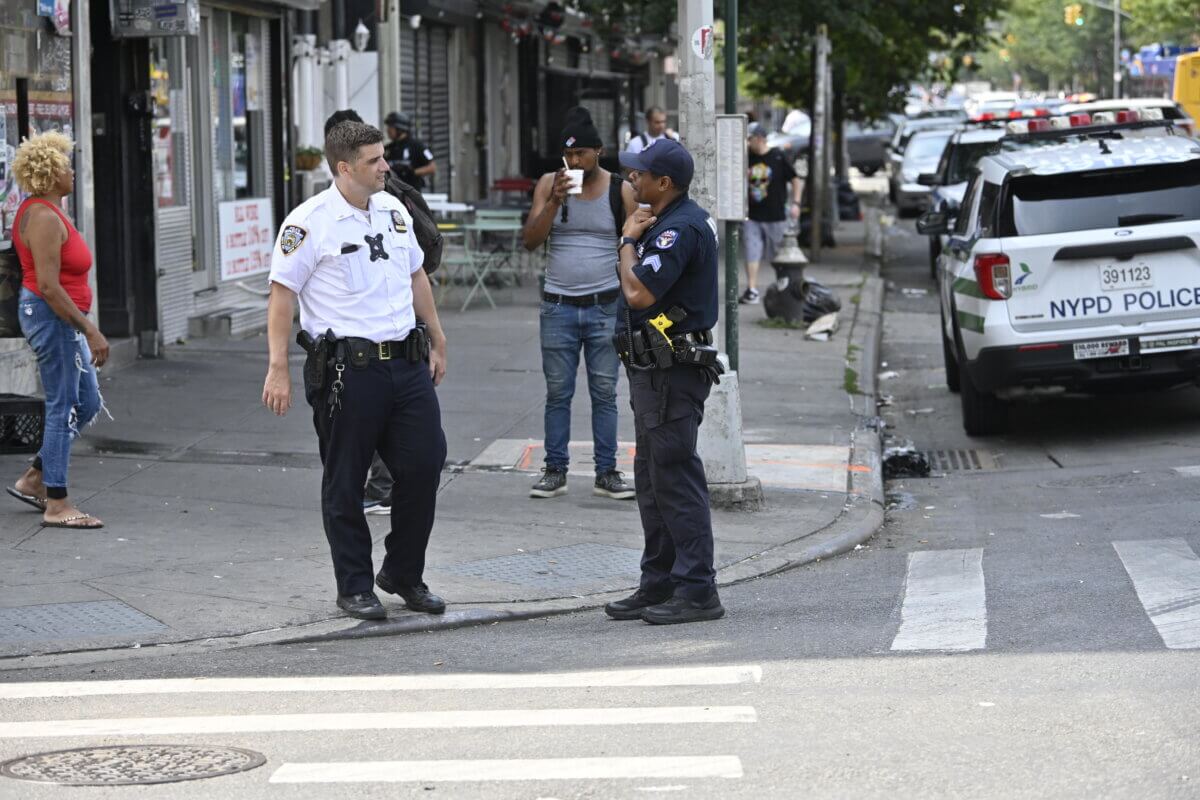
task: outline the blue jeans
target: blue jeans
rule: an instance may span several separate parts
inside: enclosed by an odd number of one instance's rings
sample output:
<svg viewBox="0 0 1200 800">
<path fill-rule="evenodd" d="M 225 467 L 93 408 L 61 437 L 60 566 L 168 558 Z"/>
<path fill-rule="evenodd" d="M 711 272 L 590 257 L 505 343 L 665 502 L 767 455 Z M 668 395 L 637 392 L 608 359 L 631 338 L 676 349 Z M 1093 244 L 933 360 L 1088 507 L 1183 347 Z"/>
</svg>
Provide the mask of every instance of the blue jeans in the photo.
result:
<svg viewBox="0 0 1200 800">
<path fill-rule="evenodd" d="M 581 348 L 584 354 L 591 402 L 595 468 L 598 475 L 615 469 L 617 426 L 616 386 L 620 363 L 612 342 L 616 320 L 616 301 L 604 305 L 576 306 L 542 301 L 540 312 L 540 329 L 543 366 L 547 389 L 544 418 L 546 467 L 565 469 L 570 465 L 568 448 L 571 424 L 571 406 Z"/>
<path fill-rule="evenodd" d="M 46 301 L 22 286 L 19 299 L 19 321 L 22 332 L 35 352 L 46 397 L 43 442 L 39 455 L 42 464 L 43 481 L 47 488 L 66 490 L 71 441 L 78 435 L 81 428 L 91 422 L 100 411 L 101 405 L 97 374 L 86 338 L 58 316 Z"/>
</svg>

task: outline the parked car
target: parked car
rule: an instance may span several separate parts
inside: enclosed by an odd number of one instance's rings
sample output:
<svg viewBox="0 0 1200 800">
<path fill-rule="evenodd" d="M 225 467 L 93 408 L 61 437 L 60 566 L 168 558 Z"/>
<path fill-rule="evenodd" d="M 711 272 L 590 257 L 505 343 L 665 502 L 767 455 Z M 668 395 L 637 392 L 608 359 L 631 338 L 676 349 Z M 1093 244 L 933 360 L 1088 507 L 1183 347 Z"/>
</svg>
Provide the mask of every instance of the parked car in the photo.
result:
<svg viewBox="0 0 1200 800">
<path fill-rule="evenodd" d="M 845 127 L 845 133 L 849 158 L 852 166 L 858 169 L 864 176 L 870 176 L 885 166 L 887 159 L 886 148 L 895 131 L 895 126 L 888 121 L 860 122 L 848 121 Z"/>
<path fill-rule="evenodd" d="M 917 133 L 921 131 L 938 129 L 953 130 L 958 127 L 958 122 L 952 119 L 938 118 L 931 118 L 922 120 L 905 120 L 900 123 L 887 147 L 889 179 L 889 199 L 894 203 L 896 199 L 893 188 L 898 180 L 904 153 L 910 139 Z"/>
<path fill-rule="evenodd" d="M 1008 427 L 1008 402 L 1024 395 L 1051 392 L 1162 388 L 1200 381 L 1200 207 L 1200 156 L 1195 142 L 1164 122 L 1155 137 L 1119 124 L 1066 131 L 1072 141 L 984 156 L 968 185 L 962 210 L 951 227 L 944 213 L 930 212 L 917 222 L 920 233 L 950 235 L 939 272 L 939 296 L 947 387 L 960 393 L 964 430 L 973 436 L 1001 433 Z"/>
<path fill-rule="evenodd" d="M 787 116 L 781 129 L 768 135 L 768 146 L 780 149 L 794 161 L 801 156 L 807 156 L 811 135 L 812 124 L 811 119 L 806 113 L 794 108 Z"/>
<path fill-rule="evenodd" d="M 957 215 L 963 200 L 970 175 L 982 157 L 999 151 L 1001 141 L 1006 133 L 1005 128 L 995 125 L 990 127 L 970 126 L 954 132 L 946 144 L 936 170 L 919 176 L 918 182 L 930 187 L 930 210 L 942 212 L 952 219 Z M 943 234 L 929 237 L 929 244 L 931 277 L 936 279 L 938 259 L 947 236 Z"/>
<path fill-rule="evenodd" d="M 941 128 L 917 132 L 907 144 L 899 169 L 894 171 L 890 178 L 890 193 L 900 215 L 920 213 L 928 208 L 930 197 L 930 188 L 918 182 L 921 174 L 934 172 L 947 142 L 953 133 L 952 129 Z"/>
</svg>

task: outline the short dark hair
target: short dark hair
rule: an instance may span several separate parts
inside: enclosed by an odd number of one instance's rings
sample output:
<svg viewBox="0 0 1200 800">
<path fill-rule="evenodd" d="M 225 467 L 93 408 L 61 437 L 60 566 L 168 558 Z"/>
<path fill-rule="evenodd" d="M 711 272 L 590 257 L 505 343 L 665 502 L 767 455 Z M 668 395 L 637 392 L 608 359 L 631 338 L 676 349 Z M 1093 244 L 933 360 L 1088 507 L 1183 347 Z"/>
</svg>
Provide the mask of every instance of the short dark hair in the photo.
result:
<svg viewBox="0 0 1200 800">
<path fill-rule="evenodd" d="M 337 123 L 329 129 L 325 139 L 324 150 L 330 170 L 336 175 L 338 162 L 345 162 L 353 164 L 359 148 L 383 142 L 383 134 L 375 127 L 364 123 L 347 120 Z"/>
<path fill-rule="evenodd" d="M 337 124 L 344 121 L 364 122 L 357 112 L 351 109 L 337 110 L 324 122 L 324 134 L 327 138 L 331 129 Z"/>
<path fill-rule="evenodd" d="M 652 106 L 647 108 L 645 112 L 645 118 L 648 120 L 653 116 L 657 114 L 663 114 L 665 117 L 665 111 L 661 108 L 657 106 Z"/>
</svg>

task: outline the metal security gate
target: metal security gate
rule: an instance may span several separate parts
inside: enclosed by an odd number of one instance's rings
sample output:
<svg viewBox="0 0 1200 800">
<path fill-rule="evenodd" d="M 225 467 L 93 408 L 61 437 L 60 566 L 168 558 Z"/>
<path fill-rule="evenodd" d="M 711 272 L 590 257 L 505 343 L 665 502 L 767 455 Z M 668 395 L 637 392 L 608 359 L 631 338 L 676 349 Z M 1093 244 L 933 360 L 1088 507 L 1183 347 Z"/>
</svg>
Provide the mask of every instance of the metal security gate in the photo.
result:
<svg viewBox="0 0 1200 800">
<path fill-rule="evenodd" d="M 406 38 L 401 47 L 402 95 L 402 111 L 412 118 L 414 125 L 414 136 L 423 141 L 434 153 L 437 171 L 431 180 L 427 179 L 426 191 L 448 193 L 451 185 L 451 142 L 449 56 L 451 27 L 424 22 Z"/>
</svg>

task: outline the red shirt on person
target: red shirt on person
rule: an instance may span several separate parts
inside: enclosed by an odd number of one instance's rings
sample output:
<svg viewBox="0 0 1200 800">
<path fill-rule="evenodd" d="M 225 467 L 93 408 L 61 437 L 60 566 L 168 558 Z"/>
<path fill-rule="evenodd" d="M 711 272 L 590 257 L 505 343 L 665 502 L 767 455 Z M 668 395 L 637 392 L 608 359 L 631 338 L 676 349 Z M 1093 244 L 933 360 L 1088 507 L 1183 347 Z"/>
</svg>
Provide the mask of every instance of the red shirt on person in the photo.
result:
<svg viewBox="0 0 1200 800">
<path fill-rule="evenodd" d="M 33 256 L 29 248 L 20 240 L 19 231 L 21 217 L 33 203 L 40 203 L 53 209 L 67 227 L 68 237 L 61 249 L 59 281 L 70 298 L 83 314 L 90 312 L 93 298 L 87 275 L 93 264 L 91 252 L 82 236 L 61 210 L 53 204 L 43 199 L 30 197 L 25 200 L 17 211 L 12 228 L 13 243 L 21 265 L 23 276 L 22 285 L 40 297 Z"/>
</svg>

